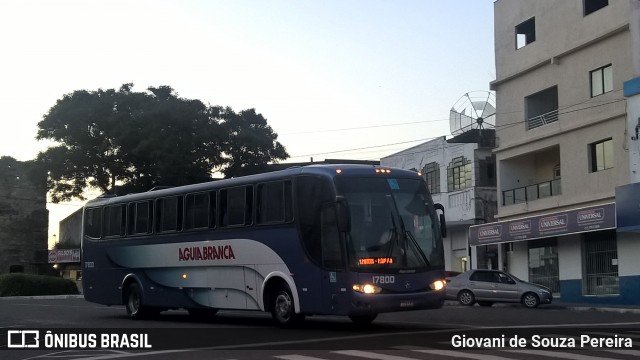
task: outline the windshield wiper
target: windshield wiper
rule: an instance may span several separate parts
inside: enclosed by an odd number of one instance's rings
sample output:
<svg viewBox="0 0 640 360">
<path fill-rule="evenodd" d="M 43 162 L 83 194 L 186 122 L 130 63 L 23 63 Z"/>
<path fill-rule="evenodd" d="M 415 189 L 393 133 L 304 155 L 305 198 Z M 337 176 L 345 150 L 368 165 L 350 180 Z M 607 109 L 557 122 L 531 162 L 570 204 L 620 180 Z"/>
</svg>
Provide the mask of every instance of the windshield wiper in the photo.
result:
<svg viewBox="0 0 640 360">
<path fill-rule="evenodd" d="M 411 232 L 407 230 L 405 230 L 405 234 L 406 238 L 408 238 L 413 245 L 420 256 L 424 262 L 426 266 L 430 268 L 431 266 L 429 261 L 426 257 L 426 256 L 420 247 L 419 244 Z"/>
</svg>

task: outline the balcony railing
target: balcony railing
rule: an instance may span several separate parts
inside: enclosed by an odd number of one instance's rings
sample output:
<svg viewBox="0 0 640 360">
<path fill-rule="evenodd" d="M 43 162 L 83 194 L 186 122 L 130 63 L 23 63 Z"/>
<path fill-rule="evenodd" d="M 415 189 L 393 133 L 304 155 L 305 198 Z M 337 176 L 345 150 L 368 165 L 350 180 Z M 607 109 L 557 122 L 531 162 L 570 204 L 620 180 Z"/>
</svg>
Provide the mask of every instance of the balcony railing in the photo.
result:
<svg viewBox="0 0 640 360">
<path fill-rule="evenodd" d="M 551 123 L 558 121 L 558 111 L 557 109 L 550 112 L 531 118 L 527 120 L 527 129 L 531 129 L 545 125 Z"/>
<path fill-rule="evenodd" d="M 561 194 L 561 182 L 559 178 L 555 180 L 549 181 L 527 186 L 504 191 L 502 192 L 503 198 L 503 205 L 509 205 L 531 201 Z"/>
</svg>

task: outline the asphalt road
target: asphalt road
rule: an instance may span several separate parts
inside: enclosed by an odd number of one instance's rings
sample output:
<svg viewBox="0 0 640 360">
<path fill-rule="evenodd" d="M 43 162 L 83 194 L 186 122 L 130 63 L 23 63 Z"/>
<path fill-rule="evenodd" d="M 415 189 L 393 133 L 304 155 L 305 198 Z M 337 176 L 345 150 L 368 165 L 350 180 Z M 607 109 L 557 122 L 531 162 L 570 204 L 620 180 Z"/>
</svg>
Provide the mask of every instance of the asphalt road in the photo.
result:
<svg viewBox="0 0 640 360">
<path fill-rule="evenodd" d="M 595 360 L 589 357 L 623 359 L 640 357 L 640 312 L 578 311 L 551 306 L 528 309 L 517 306 L 472 307 L 448 306 L 440 310 L 416 311 L 381 315 L 370 327 L 357 327 L 346 318 L 318 316 L 308 317 L 302 327 L 295 329 L 282 329 L 275 327 L 267 313 L 222 311 L 212 319 L 194 319 L 184 311 L 169 311 L 152 320 L 134 321 L 127 318 L 123 307 L 108 307 L 86 302 L 82 298 L 59 299 L 16 299 L 0 299 L 0 358 L 9 360 L 18 359 L 124 359 L 131 358 L 156 359 L 265 359 L 305 360 L 328 359 L 354 360 L 368 358 L 399 360 L 441 358 L 475 358 L 488 360 L 529 359 L 562 355 L 571 359 Z M 7 336 L 25 330 L 38 330 L 42 343 L 47 330 L 63 345 L 88 343 L 94 335 L 95 349 L 71 349 L 63 346 L 56 349 L 31 350 L 7 349 Z M 595 339 L 611 338 L 615 346 L 580 347 L 582 335 Z M 513 350 L 510 342 L 525 339 L 529 348 Z M 112 336 L 110 349 L 98 349 L 103 336 Z M 563 353 L 563 345 L 572 345 L 570 339 L 577 343 L 571 349 L 580 348 L 579 353 Z M 482 344 L 480 352 L 467 345 L 477 345 L 476 339 L 488 339 L 492 344 Z M 635 348 L 629 349 L 624 347 L 623 339 L 628 339 Z M 126 347 L 134 345 L 148 346 L 138 350 Z M 453 345 L 455 335 L 458 341 L 457 346 Z"/>
</svg>

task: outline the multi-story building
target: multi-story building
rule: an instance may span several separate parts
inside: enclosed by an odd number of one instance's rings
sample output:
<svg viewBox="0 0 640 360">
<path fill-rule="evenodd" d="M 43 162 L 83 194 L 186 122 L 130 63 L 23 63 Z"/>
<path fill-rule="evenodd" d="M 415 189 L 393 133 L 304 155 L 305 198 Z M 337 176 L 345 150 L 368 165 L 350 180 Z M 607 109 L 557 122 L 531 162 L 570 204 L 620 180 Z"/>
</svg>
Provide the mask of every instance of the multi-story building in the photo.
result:
<svg viewBox="0 0 640 360">
<path fill-rule="evenodd" d="M 637 303 L 640 292 L 640 268 L 637 258 L 640 254 L 640 240 L 637 235 L 620 235 L 616 230 L 615 188 L 629 183 L 629 143 L 626 130 L 626 99 L 623 94 L 623 83 L 633 76 L 632 43 L 630 28 L 630 1 L 585 0 L 565 1 L 498 0 L 494 4 L 496 79 L 490 86 L 496 91 L 497 107 L 496 128 L 497 146 L 494 150 L 498 172 L 498 223 L 472 227 L 468 240 L 477 248 L 498 247 L 499 265 L 523 279 L 549 286 L 563 302 L 611 303 L 624 304 Z"/>
<path fill-rule="evenodd" d="M 445 269 L 454 272 L 462 272 L 472 267 L 491 268 L 498 268 L 497 253 L 483 248 L 481 253 L 476 253 L 469 247 L 468 232 L 471 225 L 493 221 L 496 210 L 496 191 L 495 160 L 491 150 L 493 144 L 494 134 L 493 130 L 484 130 L 483 138 L 491 141 L 474 141 L 455 143 L 456 137 L 447 141 L 444 136 L 380 159 L 381 165 L 411 170 L 422 173 L 435 203 L 441 203 L 445 209 L 447 236 L 444 243 L 445 257 Z M 473 130 L 466 134 L 479 134 Z"/>
<path fill-rule="evenodd" d="M 32 162 L 20 162 L 10 157 L 2 156 L 0 160 L 0 273 L 17 272 L 39 273 L 45 270 L 46 260 L 48 221 L 48 211 L 46 207 L 46 174 L 39 172 Z"/>
</svg>

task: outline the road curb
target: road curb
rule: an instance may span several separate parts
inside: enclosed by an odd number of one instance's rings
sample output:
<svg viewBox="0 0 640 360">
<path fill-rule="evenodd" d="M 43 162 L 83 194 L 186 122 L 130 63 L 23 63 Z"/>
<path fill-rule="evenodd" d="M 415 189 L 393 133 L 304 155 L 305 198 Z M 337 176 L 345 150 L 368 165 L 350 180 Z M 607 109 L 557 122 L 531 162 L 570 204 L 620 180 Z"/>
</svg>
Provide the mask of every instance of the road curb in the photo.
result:
<svg viewBox="0 0 640 360">
<path fill-rule="evenodd" d="M 84 295 L 42 295 L 40 296 L 14 296 L 0 297 L 0 301 L 1 300 L 30 299 L 41 299 L 45 300 L 60 299 L 84 299 Z"/>
<path fill-rule="evenodd" d="M 640 314 L 640 308 L 634 307 L 623 307 L 601 306 L 590 304 L 572 304 L 555 303 L 547 305 L 540 305 L 539 309 L 551 309 L 562 310 L 583 311 L 608 312 L 623 313 L 627 313 Z M 493 307 L 522 307 L 522 305 L 518 303 L 496 303 Z M 456 301 L 451 301 L 449 300 L 445 302 L 445 306 L 462 306 Z"/>
</svg>

